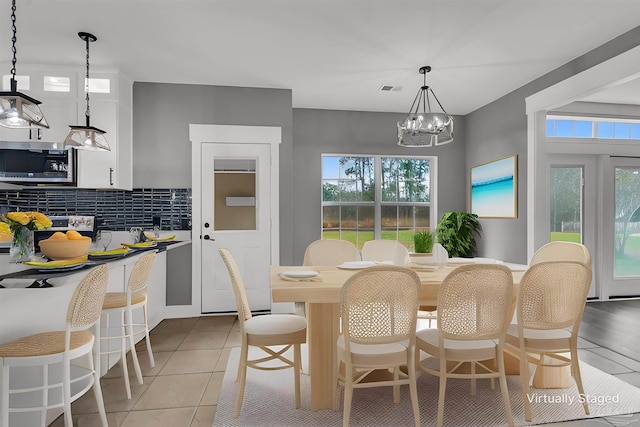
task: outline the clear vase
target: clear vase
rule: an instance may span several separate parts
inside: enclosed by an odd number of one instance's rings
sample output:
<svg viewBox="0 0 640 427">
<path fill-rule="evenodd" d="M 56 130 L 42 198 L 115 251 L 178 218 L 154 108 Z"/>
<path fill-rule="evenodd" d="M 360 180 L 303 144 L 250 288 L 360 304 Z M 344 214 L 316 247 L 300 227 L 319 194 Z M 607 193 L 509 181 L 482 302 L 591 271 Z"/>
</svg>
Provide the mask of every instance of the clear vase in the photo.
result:
<svg viewBox="0 0 640 427">
<path fill-rule="evenodd" d="M 33 256 L 35 251 L 34 246 L 34 232 L 25 227 L 15 230 L 14 232 L 9 254 L 10 254 L 10 262 L 15 263 L 30 261 Z"/>
</svg>

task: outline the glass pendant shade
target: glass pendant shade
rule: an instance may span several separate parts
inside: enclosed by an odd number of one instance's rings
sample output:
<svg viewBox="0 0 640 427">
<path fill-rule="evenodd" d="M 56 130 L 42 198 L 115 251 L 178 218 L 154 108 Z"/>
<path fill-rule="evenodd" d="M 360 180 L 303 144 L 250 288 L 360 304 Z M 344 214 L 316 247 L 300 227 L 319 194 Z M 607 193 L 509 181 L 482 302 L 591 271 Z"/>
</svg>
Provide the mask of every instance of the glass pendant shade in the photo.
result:
<svg viewBox="0 0 640 427">
<path fill-rule="evenodd" d="M 71 129 L 64 142 L 65 149 L 72 148 L 96 151 L 111 151 L 110 147 L 104 135 L 106 132 L 92 126 L 76 126 L 70 125 Z"/>
<path fill-rule="evenodd" d="M 453 141 L 453 117 L 446 112 L 430 87 L 426 85 L 426 74 L 431 69 L 429 66 L 420 68 L 420 73 L 425 75 L 425 84 L 419 90 L 415 98 L 407 118 L 403 121 L 397 123 L 398 135 L 398 145 L 406 147 L 427 147 L 443 145 Z M 432 95 L 442 112 L 432 112 L 431 108 L 430 95 Z M 418 111 L 422 105 L 422 112 Z"/>
<path fill-rule="evenodd" d="M 17 29 L 16 24 L 16 1 L 13 0 L 11 17 L 12 25 L 12 49 L 13 55 L 12 62 L 10 86 L 10 91 L 0 92 L 0 126 L 10 128 L 28 128 L 33 125 L 46 128 L 50 128 L 39 106 L 41 102 L 17 91 L 16 68 L 17 59 L 16 58 L 17 51 L 16 44 L 17 39 L 16 34 Z"/>
<path fill-rule="evenodd" d="M 86 104 L 86 109 L 85 113 L 86 125 L 68 125 L 71 129 L 65 140 L 64 145 L 65 148 L 71 148 L 96 151 L 111 151 L 110 147 L 105 136 L 106 131 L 97 128 L 90 125 L 89 84 L 89 43 L 98 40 L 93 34 L 79 31 L 78 35 L 86 44 L 86 75 L 85 82 Z"/>
</svg>

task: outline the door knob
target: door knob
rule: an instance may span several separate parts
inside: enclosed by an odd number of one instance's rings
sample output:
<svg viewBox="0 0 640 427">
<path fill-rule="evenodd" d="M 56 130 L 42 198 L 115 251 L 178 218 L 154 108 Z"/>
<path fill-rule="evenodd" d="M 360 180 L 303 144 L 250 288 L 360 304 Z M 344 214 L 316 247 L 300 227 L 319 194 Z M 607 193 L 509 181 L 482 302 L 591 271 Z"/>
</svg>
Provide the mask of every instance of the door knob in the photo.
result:
<svg viewBox="0 0 640 427">
<path fill-rule="evenodd" d="M 215 241 L 215 239 L 213 239 L 208 235 L 204 235 L 203 238 L 205 240 L 210 240 Z"/>
</svg>

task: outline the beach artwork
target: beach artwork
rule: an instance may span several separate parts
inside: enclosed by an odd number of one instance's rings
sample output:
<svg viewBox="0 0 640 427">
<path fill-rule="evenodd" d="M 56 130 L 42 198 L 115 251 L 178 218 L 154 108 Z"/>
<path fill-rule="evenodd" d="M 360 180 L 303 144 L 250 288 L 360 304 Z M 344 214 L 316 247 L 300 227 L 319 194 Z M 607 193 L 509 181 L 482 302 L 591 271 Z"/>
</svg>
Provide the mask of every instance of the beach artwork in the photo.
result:
<svg viewBox="0 0 640 427">
<path fill-rule="evenodd" d="M 475 166 L 471 168 L 471 188 L 470 207 L 471 213 L 477 214 L 479 217 L 502 218 L 517 218 L 517 155 L 507 157 Z"/>
</svg>

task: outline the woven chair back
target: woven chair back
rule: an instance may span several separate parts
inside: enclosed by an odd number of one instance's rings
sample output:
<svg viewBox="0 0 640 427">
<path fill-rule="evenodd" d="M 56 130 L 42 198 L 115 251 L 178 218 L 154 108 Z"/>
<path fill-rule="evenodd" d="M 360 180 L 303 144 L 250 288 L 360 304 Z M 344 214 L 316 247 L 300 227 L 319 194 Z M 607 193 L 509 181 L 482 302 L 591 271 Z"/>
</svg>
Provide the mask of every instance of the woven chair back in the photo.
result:
<svg viewBox="0 0 640 427">
<path fill-rule="evenodd" d="M 505 266 L 496 264 L 475 264 L 458 267 L 446 277 L 440 287 L 437 306 L 438 328 L 443 339 L 469 340 L 492 339 L 498 338 L 505 333 L 511 319 L 507 319 L 507 315 L 513 290 L 513 278 L 510 269 Z"/>
<path fill-rule="evenodd" d="M 157 251 L 152 251 L 141 256 L 135 264 L 128 281 L 128 285 L 131 290 L 132 296 L 146 292 L 150 279 Z"/>
<path fill-rule="evenodd" d="M 530 265 L 534 265 L 541 262 L 552 261 L 574 261 L 579 262 L 591 269 L 591 257 L 590 252 L 586 246 L 575 242 L 570 242 L 554 241 L 544 245 L 535 252 L 531 260 Z"/>
<path fill-rule="evenodd" d="M 394 240 L 383 240 L 379 239 L 365 242 L 362 248 L 362 259 L 366 261 L 392 261 L 394 265 L 404 266 L 410 262 L 409 253 L 406 247 L 398 241 Z"/>
<path fill-rule="evenodd" d="M 244 330 L 244 321 L 249 320 L 252 316 L 241 273 L 235 260 L 231 253 L 226 249 L 219 249 L 219 252 L 228 270 L 234 291 L 238 314 L 238 316 L 242 330 Z"/>
<path fill-rule="evenodd" d="M 360 252 L 354 244 L 346 240 L 324 239 L 313 241 L 308 245 L 305 252 L 303 265 L 322 265 L 333 266 L 341 264 L 345 262 L 361 260 Z"/>
<path fill-rule="evenodd" d="M 577 330 L 584 310 L 592 276 L 591 269 L 579 262 L 571 261 L 547 261 L 530 266 L 521 279 L 518 306 L 518 321 L 524 328 L 545 330 L 552 329 L 558 329 L 572 326 Z"/>
<path fill-rule="evenodd" d="M 377 266 L 368 268 L 353 275 L 343 286 L 341 292 L 341 304 L 342 324 L 345 341 L 363 344 L 377 344 L 401 341 L 415 336 L 416 320 L 419 300 L 420 280 L 416 273 L 406 268 L 393 266 Z"/>
<path fill-rule="evenodd" d="M 76 288 L 69 304 L 67 315 L 67 325 L 72 329 L 84 329 L 88 328 L 97 322 L 100 317 L 104 300 L 108 285 L 108 266 L 104 264 L 94 268 L 87 273 Z"/>
</svg>

